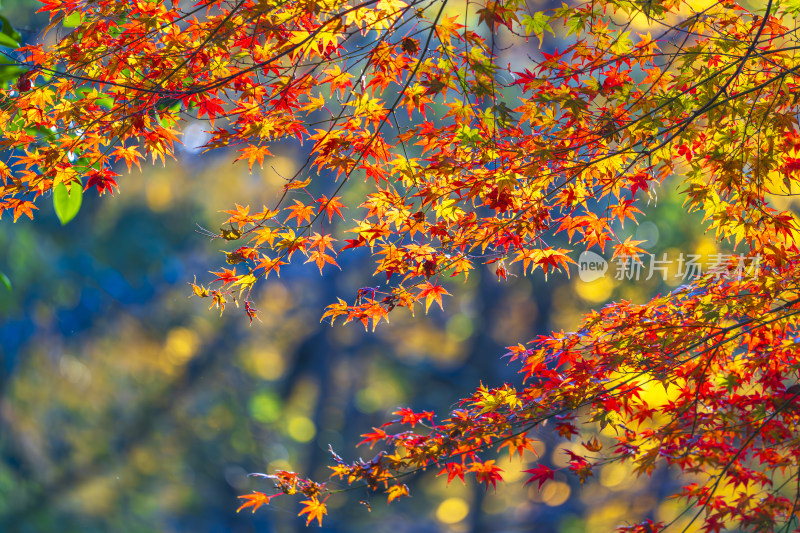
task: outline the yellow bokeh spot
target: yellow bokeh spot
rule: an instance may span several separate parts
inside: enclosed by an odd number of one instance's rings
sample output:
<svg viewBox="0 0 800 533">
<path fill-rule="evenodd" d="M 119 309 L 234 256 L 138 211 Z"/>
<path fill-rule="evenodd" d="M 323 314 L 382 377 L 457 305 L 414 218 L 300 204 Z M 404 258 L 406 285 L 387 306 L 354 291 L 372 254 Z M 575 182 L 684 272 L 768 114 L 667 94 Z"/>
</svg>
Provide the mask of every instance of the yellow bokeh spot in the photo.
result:
<svg viewBox="0 0 800 533">
<path fill-rule="evenodd" d="M 168 333 L 164 349 L 165 354 L 168 362 L 173 365 L 179 365 L 184 363 L 190 359 L 196 352 L 199 345 L 199 339 L 196 333 L 186 328 L 175 328 Z"/>
<path fill-rule="evenodd" d="M 695 249 L 694 253 L 701 256 L 699 260 L 702 264 L 707 265 L 708 260 L 708 256 L 717 253 L 718 248 L 714 240 L 707 238 L 703 238 L 699 243 Z"/>
<path fill-rule="evenodd" d="M 454 524 L 459 522 L 466 518 L 469 513 L 469 505 L 464 499 L 456 497 L 452 497 L 443 501 L 438 507 L 436 511 L 436 518 L 441 522 L 447 524 Z"/>
<path fill-rule="evenodd" d="M 701 524 L 697 523 L 689 524 L 691 521 L 691 513 L 685 513 L 687 506 L 686 501 L 676 500 L 667 500 L 659 504 L 655 511 L 655 517 L 656 521 L 671 522 L 674 528 L 680 528 L 688 533 L 693 533 L 701 530 Z"/>
<path fill-rule="evenodd" d="M 205 421 L 207 425 L 212 431 L 217 432 L 230 429 L 234 424 L 235 417 L 230 410 L 224 405 L 217 405 L 210 410 Z"/>
<path fill-rule="evenodd" d="M 279 352 L 272 348 L 261 348 L 251 351 L 243 356 L 243 362 L 246 369 L 251 373 L 265 380 L 277 380 L 282 376 L 285 370 L 286 366 L 285 360 Z"/>
<path fill-rule="evenodd" d="M 622 287 L 620 291 L 620 297 L 623 299 L 628 300 L 635 303 L 642 303 L 650 299 L 649 293 L 647 291 L 643 290 L 641 285 L 628 285 Z"/>
<path fill-rule="evenodd" d="M 81 508 L 84 513 L 96 516 L 107 516 L 113 509 L 118 496 L 121 492 L 113 478 L 101 476 L 90 480 L 77 488 L 71 495 Z"/>
<path fill-rule="evenodd" d="M 171 205 L 173 201 L 173 194 L 170 181 L 163 179 L 154 179 L 148 182 L 145 189 L 145 197 L 149 208 L 154 211 L 159 212 L 167 210 Z"/>
<path fill-rule="evenodd" d="M 314 423 L 308 418 L 304 416 L 295 416 L 290 419 L 287 428 L 288 435 L 294 440 L 303 443 L 311 441 L 316 434 L 316 428 Z"/>
<path fill-rule="evenodd" d="M 277 156 L 271 158 L 265 159 L 263 169 L 261 173 L 262 179 L 268 184 L 274 187 L 280 187 L 286 184 L 294 176 L 297 166 L 294 158 L 289 157 Z"/>
<path fill-rule="evenodd" d="M 286 410 L 293 413 L 310 413 L 312 408 L 316 405 L 317 399 L 319 392 L 319 386 L 313 379 L 307 378 L 300 378 L 295 384 L 288 400 Z"/>
<path fill-rule="evenodd" d="M 710 8 L 718 4 L 717 0 L 692 0 L 691 4 L 688 2 L 680 6 L 678 12 L 685 16 L 694 15 Z"/>
<path fill-rule="evenodd" d="M 602 485 L 607 488 L 615 488 L 620 486 L 624 481 L 630 477 L 631 473 L 631 469 L 628 464 L 618 463 L 612 463 L 603 467 L 600 472 L 599 478 Z"/>
<path fill-rule="evenodd" d="M 363 413 L 370 413 L 387 408 L 398 403 L 402 395 L 402 391 L 391 376 L 375 372 L 375 379 L 372 379 L 370 385 L 360 390 L 356 393 L 355 400 L 356 407 Z"/>
<path fill-rule="evenodd" d="M 510 459 L 506 456 L 499 460 L 496 465 L 503 469 L 502 475 L 505 482 L 510 483 L 517 481 L 528 475 L 524 472 L 525 464 L 520 460 L 519 456 L 515 454 L 514 458 Z"/>
<path fill-rule="evenodd" d="M 610 531 L 614 529 L 618 526 L 620 521 L 627 515 L 628 509 L 622 502 L 616 501 L 612 501 L 598 507 L 591 511 L 586 521 L 586 531 Z"/>
<path fill-rule="evenodd" d="M 610 274 L 608 272 L 605 276 L 590 282 L 584 282 L 579 280 L 574 284 L 575 291 L 583 300 L 589 303 L 596 304 L 606 302 L 611 296 L 612 292 L 615 287 L 615 283 Z"/>
<path fill-rule="evenodd" d="M 382 406 L 382 396 L 378 387 L 372 386 L 360 390 L 356 393 L 355 402 L 356 407 L 363 413 L 370 413 L 378 411 Z"/>
<path fill-rule="evenodd" d="M 159 468 L 156 459 L 150 449 L 142 447 L 136 447 L 130 454 L 131 462 L 135 467 L 136 469 L 145 474 L 150 474 L 154 472 Z"/>
<path fill-rule="evenodd" d="M 571 490 L 568 484 L 558 481 L 551 481 L 542 486 L 541 496 L 543 503 L 551 507 L 559 506 L 566 502 L 570 495 Z"/>
<path fill-rule="evenodd" d="M 672 383 L 661 382 L 654 378 L 640 383 L 641 391 L 640 396 L 642 400 L 652 408 L 662 407 L 669 402 L 677 399 L 680 395 L 681 391 L 679 387 Z M 620 380 L 628 379 L 631 374 L 620 374 Z"/>
<path fill-rule="evenodd" d="M 643 33 L 652 29 L 653 24 L 653 20 L 648 18 L 643 12 L 637 12 L 631 16 L 630 21 L 631 26 L 635 31 Z"/>
<path fill-rule="evenodd" d="M 282 283 L 278 281 L 269 281 L 264 288 L 261 298 L 259 300 L 257 307 L 265 316 L 269 315 L 274 316 L 280 316 L 286 313 L 293 305 L 289 289 Z"/>
<path fill-rule="evenodd" d="M 282 459 L 277 459 L 269 463 L 267 471 L 272 472 L 277 470 L 292 471 L 292 467 L 290 463 L 286 460 Z"/>
<path fill-rule="evenodd" d="M 467 355 L 467 351 L 450 329 L 443 331 L 427 322 L 421 322 L 413 323 L 414 327 L 410 327 L 412 323 L 408 321 L 395 329 L 390 335 L 392 341 L 396 342 L 395 349 L 398 356 L 408 360 L 418 360 L 422 358 L 427 358 L 437 366 L 442 368 L 446 368 L 460 365 Z"/>
</svg>

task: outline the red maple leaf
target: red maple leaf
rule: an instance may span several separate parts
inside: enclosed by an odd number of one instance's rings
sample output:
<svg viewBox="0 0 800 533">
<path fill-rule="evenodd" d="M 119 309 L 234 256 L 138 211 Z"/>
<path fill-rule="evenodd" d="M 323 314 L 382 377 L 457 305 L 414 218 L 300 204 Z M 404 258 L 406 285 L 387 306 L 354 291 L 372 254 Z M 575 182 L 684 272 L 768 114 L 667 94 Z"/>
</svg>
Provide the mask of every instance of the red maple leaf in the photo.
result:
<svg viewBox="0 0 800 533">
<path fill-rule="evenodd" d="M 546 481 L 554 479 L 555 471 L 546 466 L 538 463 L 534 468 L 525 470 L 523 471 L 532 475 L 526 482 L 525 485 L 526 485 L 534 481 L 538 481 L 538 486 L 539 490 Z"/>
</svg>

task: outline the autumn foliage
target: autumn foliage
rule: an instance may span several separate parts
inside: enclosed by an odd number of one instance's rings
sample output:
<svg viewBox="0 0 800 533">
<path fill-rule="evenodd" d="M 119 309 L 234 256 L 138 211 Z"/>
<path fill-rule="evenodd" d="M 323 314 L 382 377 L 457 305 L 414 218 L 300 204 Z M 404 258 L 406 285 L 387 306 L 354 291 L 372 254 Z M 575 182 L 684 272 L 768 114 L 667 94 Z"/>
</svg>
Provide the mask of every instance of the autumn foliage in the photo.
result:
<svg viewBox="0 0 800 533">
<path fill-rule="evenodd" d="M 664 179 L 678 175 L 687 211 L 700 211 L 718 242 L 729 242 L 740 255 L 690 283 L 641 305 L 622 300 L 587 315 L 580 329 L 523 342 L 509 338 L 508 358 L 520 365 L 524 385 L 479 388 L 448 415 L 400 409 L 394 419 L 364 435 L 362 444 L 379 450 L 372 459 L 347 462 L 333 452 L 333 478 L 386 493 L 389 502 L 409 494 L 403 474 L 435 468 L 450 481 L 468 476 L 493 489 L 504 474 L 488 454 L 498 446 L 519 457 L 534 447 L 530 431 L 545 424 L 566 439 L 583 439 L 584 454 L 571 453 L 566 471 L 583 481 L 609 461 L 630 462 L 639 476 L 666 464 L 687 475 L 678 495 L 692 508 L 692 518 L 705 529 L 800 530 L 800 392 L 798 219 L 794 212 L 776 210 L 774 198 L 797 193 L 800 174 L 798 2 L 768 2 L 755 14 L 731 0 L 712 2 L 597 0 L 536 12 L 520 0 L 469 2 L 380 0 L 202 1 L 192 6 L 159 0 L 42 0 L 56 43 L 21 46 L 12 55 L 28 71 L 1 93 L 0 126 L 5 157 L 0 166 L 0 211 L 13 218 L 30 217 L 56 187 L 114 195 L 125 169 L 172 157 L 187 119 L 206 121 L 210 136 L 206 149 L 234 149 L 251 170 L 266 163 L 276 142 L 298 142 L 309 151 L 308 164 L 286 180 L 276 205 L 228 207 L 215 237 L 227 242 L 226 263 L 191 289 L 221 311 L 232 302 L 257 319 L 250 293 L 260 281 L 295 263 L 314 263 L 321 272 L 337 267 L 342 254 L 363 250 L 375 259 L 375 283 L 329 305 L 320 318 L 335 323 L 359 322 L 371 330 L 397 310 L 446 306 L 447 283 L 468 277 L 473 269 L 489 264 L 497 276 L 565 272 L 582 250 L 611 251 L 615 257 L 639 254 L 638 241 L 620 239 L 613 228 L 635 222 Z M 275 492 L 245 495 L 240 509 L 256 511 L 277 495 L 301 494 L 306 523 L 323 522 L 327 484 L 282 471 L 262 476 L 274 482 Z M 537 463 L 526 482 L 541 487 L 555 477 L 553 468 Z M 648 403 L 641 391 L 657 384 L 668 400 Z M 620 528 L 626 531 L 658 531 L 670 524 L 647 522 Z M 354 205 L 344 200 L 351 189 L 361 197 Z M 510 43 L 525 53 L 509 56 Z M 650 31 L 634 32 L 633 21 Z"/>
</svg>

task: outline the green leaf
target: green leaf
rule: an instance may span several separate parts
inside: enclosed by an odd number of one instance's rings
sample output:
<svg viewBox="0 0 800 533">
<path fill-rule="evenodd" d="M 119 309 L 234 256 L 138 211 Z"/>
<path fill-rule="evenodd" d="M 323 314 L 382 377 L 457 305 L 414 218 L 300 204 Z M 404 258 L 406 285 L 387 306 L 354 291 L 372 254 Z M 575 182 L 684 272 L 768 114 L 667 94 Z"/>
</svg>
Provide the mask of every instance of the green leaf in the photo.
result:
<svg viewBox="0 0 800 533">
<path fill-rule="evenodd" d="M 12 81 L 16 81 L 19 76 L 24 73 L 28 71 L 28 70 L 15 65 L 2 65 L 0 68 L 0 85 L 5 85 Z"/>
<path fill-rule="evenodd" d="M 566 22 L 567 30 L 566 36 L 572 35 L 573 33 L 577 36 L 580 36 L 581 31 L 585 28 L 585 22 L 583 18 L 579 16 L 570 16 Z"/>
<path fill-rule="evenodd" d="M 522 15 L 522 22 L 525 26 L 526 33 L 536 35 L 539 39 L 539 43 L 540 49 L 542 44 L 544 31 L 546 30 L 555 36 L 555 32 L 548 22 L 552 19 L 541 12 L 536 12 L 532 17 L 527 15 Z"/>
<path fill-rule="evenodd" d="M 21 35 L 13 27 L 8 19 L 4 16 L 0 15 L 0 22 L 2 22 L 2 29 L 0 29 L 0 45 L 12 48 L 18 48 L 20 45 Z"/>
<path fill-rule="evenodd" d="M 65 28 L 72 28 L 76 27 L 81 24 L 82 18 L 82 13 L 76 12 L 65 17 L 62 22 L 62 26 Z"/>
<path fill-rule="evenodd" d="M 0 33 L 0 46 L 4 46 L 10 48 L 16 48 L 18 47 L 18 43 L 6 35 L 2 33 Z"/>
<path fill-rule="evenodd" d="M 787 0 L 784 5 L 784 8 L 786 12 L 791 14 L 796 15 L 800 14 L 800 0 Z"/>
<path fill-rule="evenodd" d="M 630 38 L 630 31 L 622 32 L 619 36 L 611 46 L 612 52 L 619 55 L 624 55 L 628 53 L 633 47 L 633 42 Z"/>
<path fill-rule="evenodd" d="M 73 182 L 70 192 L 63 183 L 60 183 L 53 188 L 53 199 L 55 211 L 62 225 L 65 225 L 75 217 L 79 211 L 82 201 L 82 190 L 80 182 Z"/>
<path fill-rule="evenodd" d="M 12 290 L 12 285 L 10 279 L 2 272 L 0 272 L 0 283 L 5 286 L 8 291 L 11 292 Z"/>
</svg>

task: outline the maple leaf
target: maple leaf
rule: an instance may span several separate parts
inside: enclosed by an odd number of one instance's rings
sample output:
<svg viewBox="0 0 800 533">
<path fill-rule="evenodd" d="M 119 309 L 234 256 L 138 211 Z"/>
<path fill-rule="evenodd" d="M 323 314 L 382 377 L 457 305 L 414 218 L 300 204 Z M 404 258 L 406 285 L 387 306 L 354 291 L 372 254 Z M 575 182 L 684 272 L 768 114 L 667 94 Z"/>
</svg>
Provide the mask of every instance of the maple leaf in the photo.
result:
<svg viewBox="0 0 800 533">
<path fill-rule="evenodd" d="M 328 197 L 323 195 L 316 200 L 320 205 L 320 213 L 326 213 L 330 223 L 334 215 L 338 215 L 343 221 L 344 219 L 340 209 L 346 206 L 339 201 L 342 197 L 336 196 L 329 199 Z"/>
<path fill-rule="evenodd" d="M 134 164 L 141 170 L 141 166 L 140 161 L 144 156 L 137 150 L 136 146 L 132 146 L 126 147 L 122 146 L 118 146 L 113 150 L 112 154 L 116 156 L 116 161 L 124 160 L 129 172 L 131 171 Z"/>
<path fill-rule="evenodd" d="M 224 101 L 216 97 L 205 97 L 201 99 L 198 108 L 198 119 L 204 115 L 206 115 L 209 119 L 209 124 L 213 127 L 216 116 L 224 113 Z"/>
<path fill-rule="evenodd" d="M 369 433 L 364 434 L 360 435 L 365 438 L 355 446 L 359 446 L 362 444 L 368 443 L 371 449 L 377 442 L 382 440 L 386 440 L 389 436 L 385 431 L 379 428 L 372 428 L 376 431 Z"/>
<path fill-rule="evenodd" d="M 459 16 L 455 15 L 451 17 L 443 16 L 440 20 L 436 27 L 436 33 L 438 38 L 445 44 L 450 44 L 452 37 L 459 37 L 459 30 L 464 27 L 464 26 L 456 22 Z"/>
<path fill-rule="evenodd" d="M 419 41 L 413 38 L 405 37 L 401 42 L 402 50 L 411 55 L 415 55 L 419 49 Z"/>
<path fill-rule="evenodd" d="M 221 281 L 225 284 L 231 283 L 237 280 L 239 278 L 236 274 L 236 268 L 235 268 L 228 270 L 230 269 L 223 268 L 221 272 L 209 272 L 217 277 L 212 281 Z"/>
<path fill-rule="evenodd" d="M 432 80 L 423 81 L 421 85 L 425 87 L 424 96 L 439 94 L 446 90 L 448 86 L 445 82 L 439 79 L 430 79 Z"/>
<path fill-rule="evenodd" d="M 409 496 L 409 490 L 406 484 L 398 484 L 391 486 L 387 492 L 388 496 L 388 503 L 390 503 L 396 499 L 405 496 Z"/>
<path fill-rule="evenodd" d="M 240 229 L 253 221 L 254 215 L 249 214 L 250 206 L 243 206 L 236 204 L 234 210 L 225 210 L 224 213 L 231 215 L 223 224 L 232 224 L 236 223 L 239 229 Z M 226 240 L 233 240 L 224 235 L 223 235 Z M 241 236 L 241 232 L 238 232 L 237 239 Z"/>
<path fill-rule="evenodd" d="M 38 209 L 33 202 L 15 199 L 13 199 L 8 203 L 13 210 L 14 216 L 14 223 L 23 214 L 27 215 L 33 221 L 33 214 L 32 210 Z"/>
<path fill-rule="evenodd" d="M 442 295 L 451 295 L 445 289 L 444 287 L 438 285 L 434 285 L 428 282 L 424 282 L 421 286 L 421 288 L 418 294 L 417 299 L 425 298 L 426 310 L 426 315 L 433 301 L 438 303 L 441 309 L 443 310 Z"/>
<path fill-rule="evenodd" d="M 582 445 L 588 450 L 594 452 L 599 452 L 602 448 L 602 444 L 596 437 L 592 437 L 588 442 L 583 442 Z"/>
<path fill-rule="evenodd" d="M 412 428 L 423 420 L 432 420 L 434 413 L 430 411 L 425 411 L 418 414 L 409 408 L 402 408 L 396 411 L 391 414 L 400 415 L 402 418 L 398 421 L 403 424 L 410 424 Z"/>
<path fill-rule="evenodd" d="M 525 483 L 525 486 L 532 482 L 538 481 L 538 489 L 541 489 L 544 483 L 548 480 L 554 480 L 555 471 L 546 466 L 538 463 L 534 468 L 525 470 L 523 471 L 532 475 Z"/>
<path fill-rule="evenodd" d="M 290 215 L 286 218 L 286 222 L 293 218 L 296 218 L 297 224 L 300 225 L 305 221 L 311 222 L 311 219 L 314 215 L 314 210 L 313 206 L 308 206 L 297 200 L 294 200 L 295 204 L 286 208 L 286 210 L 290 211 Z"/>
<path fill-rule="evenodd" d="M 245 301 L 245 311 L 250 321 L 251 326 L 253 321 L 255 319 L 260 320 L 258 317 L 258 311 L 252 305 L 251 301 Z"/>
<path fill-rule="evenodd" d="M 630 199 L 622 200 L 617 204 L 613 206 L 612 211 L 613 215 L 620 221 L 620 226 L 624 228 L 624 223 L 626 218 L 636 221 L 635 215 L 643 213 L 638 208 L 634 206 L 634 199 Z"/>
<path fill-rule="evenodd" d="M 210 306 L 209 305 L 209 310 L 214 307 L 218 307 L 220 311 L 220 315 L 221 317 L 225 309 L 227 300 L 223 294 L 218 290 L 211 290 L 210 295 L 212 302 Z"/>
<path fill-rule="evenodd" d="M 489 460 L 484 462 L 473 462 L 468 469 L 469 472 L 475 472 L 477 481 L 485 484 L 487 489 L 490 484 L 496 491 L 496 482 L 503 480 L 501 473 L 502 469 L 496 465 L 494 460 Z"/>
<path fill-rule="evenodd" d="M 196 276 L 195 279 L 195 283 L 189 283 L 192 288 L 194 296 L 195 295 L 202 298 L 209 297 L 210 293 L 209 289 L 205 286 L 196 284 Z"/>
<path fill-rule="evenodd" d="M 100 170 L 93 170 L 87 173 L 87 180 L 83 190 L 85 191 L 92 187 L 96 187 L 100 196 L 105 192 L 108 192 L 113 195 L 113 189 L 118 187 L 114 178 L 120 175 L 108 169 L 102 169 Z"/>
<path fill-rule="evenodd" d="M 617 226 L 641 213 L 638 201 L 657 199 L 657 186 L 673 176 L 682 181 L 687 211 L 700 210 L 720 246 L 724 240 L 745 251 L 741 257 L 721 257 L 712 272 L 668 294 L 637 303 L 617 301 L 588 314 L 573 334 L 557 332 L 508 349 L 524 378 L 524 387 L 480 387 L 438 425 L 431 413 L 402 409 L 392 421 L 411 426 L 427 421 L 420 435 L 413 430 L 391 436 L 377 429 L 361 442 L 396 446 L 394 454 L 346 465 L 338 458 L 335 473 L 348 482 L 387 492 L 390 501 L 407 494 L 392 477 L 439 465 L 449 482 L 469 468 L 486 487 L 495 485 L 500 471 L 476 452 L 488 448 L 508 448 L 510 457 L 532 447 L 520 429 L 554 419 L 553 432 L 567 439 L 586 433 L 584 423 L 616 430 L 614 451 L 601 460 L 633 461 L 633 473 L 650 475 L 661 463 L 696 477 L 676 494 L 698 504 L 703 530 L 770 528 L 796 511 L 785 493 L 769 484 L 797 462 L 785 445 L 798 435 L 796 400 L 783 394 L 795 384 L 798 308 L 798 214 L 785 206 L 800 181 L 800 137 L 794 112 L 800 101 L 790 25 L 800 13 L 798 1 L 770 2 L 764 14 L 752 13 L 732 0 L 716 3 L 712 11 L 687 15 L 687 2 L 638 2 L 646 20 L 679 20 L 655 38 L 630 32 L 631 3 L 604 0 L 525 12 L 524 2 L 478 1 L 472 26 L 459 25 L 461 15 L 401 1 L 247 3 L 244 7 L 214 0 L 194 11 L 165 2 L 42 1 L 52 23 L 42 34 L 56 35 L 54 44 L 21 46 L 10 57 L 0 127 L 6 161 L 0 162 L 0 211 L 33 218 L 37 203 L 57 187 L 80 181 L 112 195 L 118 180 L 110 165 L 173 158 L 180 129 L 210 122 L 204 149 L 236 148 L 250 171 L 272 154 L 266 147 L 312 142 L 306 159 L 278 191 L 274 208 L 252 214 L 238 203 L 214 237 L 223 239 L 226 266 L 244 264 L 245 274 L 223 267 L 209 284 L 190 283 L 193 293 L 222 310 L 232 299 L 251 321 L 258 316 L 246 294 L 299 251 L 319 268 L 342 261 L 342 251 L 375 258 L 387 285 L 357 291 L 355 304 L 339 298 L 321 317 L 375 328 L 394 309 L 425 301 L 426 314 L 447 292 L 437 282 L 443 272 L 466 278 L 473 265 L 490 264 L 499 281 L 513 279 L 513 267 L 567 272 L 574 246 L 555 248 L 550 240 L 567 237 L 584 248 L 614 243 L 614 257 L 633 256 L 642 251 L 632 238 L 618 239 Z M 512 67 L 490 37 L 503 25 L 514 35 L 535 37 L 541 49 L 545 32 L 567 41 L 539 53 L 533 70 Z M 324 486 L 285 471 L 270 477 L 284 494 L 304 494 L 308 522 L 322 521 Z M 360 214 L 344 231 L 356 234 L 342 243 L 325 226 L 348 207 Z M 567 471 L 584 483 L 596 465 L 571 452 Z M 645 386 L 663 383 L 668 401 L 646 401 Z M 553 472 L 541 465 L 529 472 L 541 487 Z M 501 98 L 517 85 L 520 105 L 512 110 Z M 691 30 L 691 44 L 661 52 L 660 43 L 678 42 Z M 240 507 L 256 509 L 271 497 L 254 494 Z M 597 437 L 582 443 L 590 453 L 603 451 Z M 3 18 L 6 43 L 20 38 Z M 55 24 L 79 24 L 70 32 L 50 31 Z M 650 522 L 626 528 L 633 532 L 661 527 Z M 405 108 L 409 118 L 399 121 L 395 112 Z"/>
<path fill-rule="evenodd" d="M 327 264 L 331 264 L 341 269 L 333 257 L 321 251 L 317 250 L 313 250 L 308 253 L 308 260 L 304 263 L 314 262 L 317 266 L 321 274 L 323 267 Z"/>
<path fill-rule="evenodd" d="M 534 440 L 527 438 L 526 433 L 521 433 L 506 440 L 502 445 L 498 447 L 498 451 L 507 446 L 509 454 L 509 460 L 512 459 L 515 452 L 519 455 L 520 459 L 522 459 L 524 451 L 527 450 L 536 453 L 533 444 Z"/>
<path fill-rule="evenodd" d="M 298 516 L 302 516 L 303 514 L 307 514 L 306 521 L 306 525 L 309 525 L 313 520 L 317 520 L 319 525 L 321 526 L 323 517 L 327 514 L 327 508 L 325 502 L 327 498 L 320 502 L 316 496 L 308 500 L 303 500 L 301 503 L 306 505 L 298 514 Z"/>
<path fill-rule="evenodd" d="M 465 466 L 460 463 L 450 462 L 446 462 L 444 468 L 436 475 L 441 475 L 447 472 L 447 484 L 449 485 L 451 481 L 457 477 L 463 482 L 466 480 L 464 480 Z"/>
<path fill-rule="evenodd" d="M 243 154 L 235 159 L 238 160 L 247 158 L 248 164 L 248 169 L 251 173 L 253 166 L 256 161 L 262 169 L 263 167 L 263 161 L 265 156 L 272 156 L 272 155 L 267 146 L 260 145 L 248 145 L 239 150 Z"/>
<path fill-rule="evenodd" d="M 344 316 L 348 315 L 349 310 L 349 306 L 345 300 L 339 298 L 337 303 L 335 303 L 328 305 L 320 320 L 321 323 L 323 321 L 330 316 L 331 320 L 331 326 L 339 316 Z"/>
<path fill-rule="evenodd" d="M 624 242 L 616 244 L 614 247 L 614 252 L 612 259 L 619 257 L 638 257 L 640 254 L 645 256 L 646 251 L 637 246 L 637 245 L 647 241 L 636 240 L 632 240 L 632 237 L 628 237 Z"/>
<path fill-rule="evenodd" d="M 260 506 L 268 504 L 273 496 L 269 496 L 261 492 L 255 491 L 254 490 L 253 494 L 238 496 L 238 498 L 247 499 L 236 511 L 237 513 L 244 509 L 248 507 L 252 507 L 253 514 Z"/>
<path fill-rule="evenodd" d="M 339 90 L 342 95 L 344 95 L 347 89 L 353 87 L 351 79 L 354 76 L 348 72 L 343 72 L 339 66 L 340 65 L 333 65 L 332 67 L 323 71 L 328 77 L 321 80 L 321 83 L 329 83 L 331 87 L 331 96 L 335 91 Z"/>
</svg>

